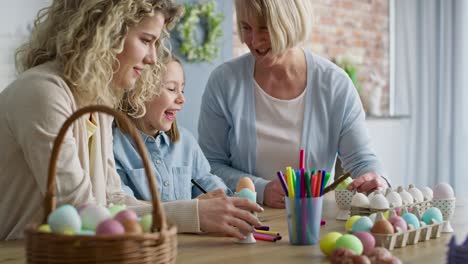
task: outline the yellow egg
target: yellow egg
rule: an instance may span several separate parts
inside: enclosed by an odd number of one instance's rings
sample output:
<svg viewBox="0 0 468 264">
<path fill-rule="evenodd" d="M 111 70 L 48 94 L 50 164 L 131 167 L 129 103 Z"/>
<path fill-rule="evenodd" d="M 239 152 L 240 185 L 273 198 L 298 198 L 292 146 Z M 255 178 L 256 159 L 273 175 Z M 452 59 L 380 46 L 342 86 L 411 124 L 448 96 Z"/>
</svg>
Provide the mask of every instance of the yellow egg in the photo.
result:
<svg viewBox="0 0 468 264">
<path fill-rule="evenodd" d="M 139 234 L 143 233 L 143 230 L 140 224 L 136 221 L 131 219 L 126 219 L 128 220 L 124 220 L 122 224 L 123 224 L 125 231 L 125 233 L 130 233 Z"/>
<path fill-rule="evenodd" d="M 330 232 L 321 239 L 323 240 L 320 240 L 320 248 L 323 253 L 328 256 L 333 252 L 336 246 L 336 240 L 342 236 L 342 234 L 338 232 Z"/>
<path fill-rule="evenodd" d="M 39 226 L 38 229 L 39 232 L 48 233 L 52 232 L 51 231 L 51 230 L 50 226 L 46 224 L 43 224 Z"/>
<path fill-rule="evenodd" d="M 249 177 L 245 177 L 240 179 L 237 185 L 236 192 L 241 192 L 239 191 L 246 188 L 253 192 L 255 192 L 255 187 L 252 181 Z"/>
<path fill-rule="evenodd" d="M 345 225 L 345 227 L 347 231 L 351 231 L 353 224 L 362 216 L 357 215 L 353 215 L 355 216 L 350 217 L 347 221 Z"/>
</svg>

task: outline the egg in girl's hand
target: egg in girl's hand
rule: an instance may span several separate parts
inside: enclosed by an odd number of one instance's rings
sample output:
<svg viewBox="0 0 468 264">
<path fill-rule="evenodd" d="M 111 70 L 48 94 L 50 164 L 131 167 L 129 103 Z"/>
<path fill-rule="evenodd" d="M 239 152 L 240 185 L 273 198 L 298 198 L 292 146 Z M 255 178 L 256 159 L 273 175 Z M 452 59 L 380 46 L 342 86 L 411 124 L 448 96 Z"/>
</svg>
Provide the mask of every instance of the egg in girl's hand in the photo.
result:
<svg viewBox="0 0 468 264">
<path fill-rule="evenodd" d="M 336 241 L 340 236 L 341 238 L 342 234 L 338 232 L 331 232 L 327 234 L 320 240 L 320 248 L 323 253 L 328 256 L 335 250 L 336 245 Z"/>
<path fill-rule="evenodd" d="M 80 217 L 77 211 L 73 206 L 69 205 L 63 205 L 59 207 L 48 216 L 47 222 L 53 232 L 58 233 L 74 233 L 78 232 L 81 228 L 82 224 Z"/>
<path fill-rule="evenodd" d="M 102 206 L 98 205 L 89 205 L 82 209 L 80 213 L 81 220 L 83 224 L 83 229 L 88 230 L 96 230 L 97 225 L 101 222 L 105 220 L 112 218 L 108 209 Z"/>
<path fill-rule="evenodd" d="M 448 199 L 453 199 L 455 198 L 453 189 L 449 184 L 445 183 L 438 183 L 433 189 L 433 199 L 441 199 L 439 200 Z"/>
<path fill-rule="evenodd" d="M 432 208 L 427 209 L 422 216 L 421 220 L 428 225 L 432 224 L 432 220 L 433 220 L 437 223 L 441 223 L 443 220 L 443 216 L 439 208 L 435 207 L 430 207 Z"/>
<path fill-rule="evenodd" d="M 237 185 L 236 192 L 240 192 L 243 189 L 247 189 L 253 192 L 255 192 L 255 186 L 251 179 L 248 177 L 244 177 L 240 179 Z"/>
<path fill-rule="evenodd" d="M 122 224 L 116 220 L 112 219 L 108 219 L 99 223 L 99 224 L 96 228 L 96 235 L 113 235 L 124 234 L 125 230 Z"/>
</svg>

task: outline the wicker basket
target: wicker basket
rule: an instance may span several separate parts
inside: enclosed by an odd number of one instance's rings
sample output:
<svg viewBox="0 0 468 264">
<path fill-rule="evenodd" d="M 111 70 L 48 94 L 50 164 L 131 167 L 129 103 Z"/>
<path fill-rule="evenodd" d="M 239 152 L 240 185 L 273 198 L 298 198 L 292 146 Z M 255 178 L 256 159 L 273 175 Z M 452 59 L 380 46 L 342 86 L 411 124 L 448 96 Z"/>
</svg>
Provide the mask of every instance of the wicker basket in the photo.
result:
<svg viewBox="0 0 468 264">
<path fill-rule="evenodd" d="M 160 202 L 153 172 L 149 164 L 147 151 L 136 129 L 128 118 L 120 112 L 104 106 L 90 106 L 78 110 L 67 119 L 60 130 L 54 144 L 50 161 L 48 174 L 47 191 L 44 201 L 44 216 L 43 223 L 47 223 L 47 216 L 56 208 L 55 185 L 56 163 L 60 147 L 62 143 L 67 130 L 74 121 L 84 115 L 94 112 L 102 112 L 114 116 L 119 123 L 127 128 L 135 143 L 143 161 L 152 196 L 153 214 L 152 232 L 140 234 L 104 235 L 89 236 L 83 235 L 67 235 L 52 233 L 44 233 L 36 231 L 39 224 L 35 223 L 28 226 L 25 231 L 27 262 L 32 263 L 175 263 L 177 252 L 177 230 L 175 226 L 168 226 L 165 217 L 163 209 Z"/>
</svg>

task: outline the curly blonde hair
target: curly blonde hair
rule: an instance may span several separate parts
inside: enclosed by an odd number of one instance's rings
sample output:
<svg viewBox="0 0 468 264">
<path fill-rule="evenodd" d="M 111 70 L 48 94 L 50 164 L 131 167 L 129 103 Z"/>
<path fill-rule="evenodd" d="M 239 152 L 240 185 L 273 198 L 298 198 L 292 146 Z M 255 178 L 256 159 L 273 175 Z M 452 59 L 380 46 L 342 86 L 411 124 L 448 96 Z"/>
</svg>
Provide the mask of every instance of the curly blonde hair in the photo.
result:
<svg viewBox="0 0 468 264">
<path fill-rule="evenodd" d="M 60 70 L 59 74 L 69 84 L 79 106 L 100 103 L 117 107 L 123 95 L 123 90 L 112 89 L 112 79 L 118 63 L 116 55 L 123 51 L 125 38 L 130 28 L 136 25 L 145 17 L 152 16 L 157 12 L 161 12 L 165 18 L 165 25 L 160 38 L 156 44 L 158 59 L 154 66 L 144 71 L 138 82 L 145 83 L 135 95 L 135 103 L 147 101 L 147 97 L 152 96 L 161 79 L 161 72 L 163 68 L 163 60 L 159 61 L 170 53 L 164 45 L 164 40 L 169 35 L 168 30 L 172 28 L 183 12 L 183 7 L 170 0 L 54 0 L 50 6 L 39 11 L 32 33 L 28 41 L 19 48 L 16 53 L 16 65 L 18 72 L 22 72 L 38 65 L 51 61 L 55 62 Z"/>
</svg>

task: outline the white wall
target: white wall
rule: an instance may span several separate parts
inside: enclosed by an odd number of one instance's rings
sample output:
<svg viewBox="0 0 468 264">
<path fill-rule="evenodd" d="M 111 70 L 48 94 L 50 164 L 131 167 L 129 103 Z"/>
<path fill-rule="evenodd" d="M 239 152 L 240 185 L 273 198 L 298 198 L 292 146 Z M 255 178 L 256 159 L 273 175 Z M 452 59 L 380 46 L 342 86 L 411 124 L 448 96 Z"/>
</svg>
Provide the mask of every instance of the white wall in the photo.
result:
<svg viewBox="0 0 468 264">
<path fill-rule="evenodd" d="M 414 183 L 414 178 L 405 174 L 406 170 L 407 154 L 406 156 L 408 142 L 406 134 L 409 123 L 409 119 L 403 118 L 367 118 L 366 123 L 369 130 L 372 141 L 372 146 L 378 157 L 382 162 L 387 173 L 385 176 L 388 177 L 394 187 L 401 186 L 408 187 L 409 183 Z"/>
<path fill-rule="evenodd" d="M 49 0 L 16 0 L 14 1 L 2 1 L 0 4 L 0 91 L 4 89 L 15 78 L 14 53 L 16 49 L 25 39 L 29 32 L 29 29 L 38 11 L 43 7 L 48 5 Z"/>
</svg>

